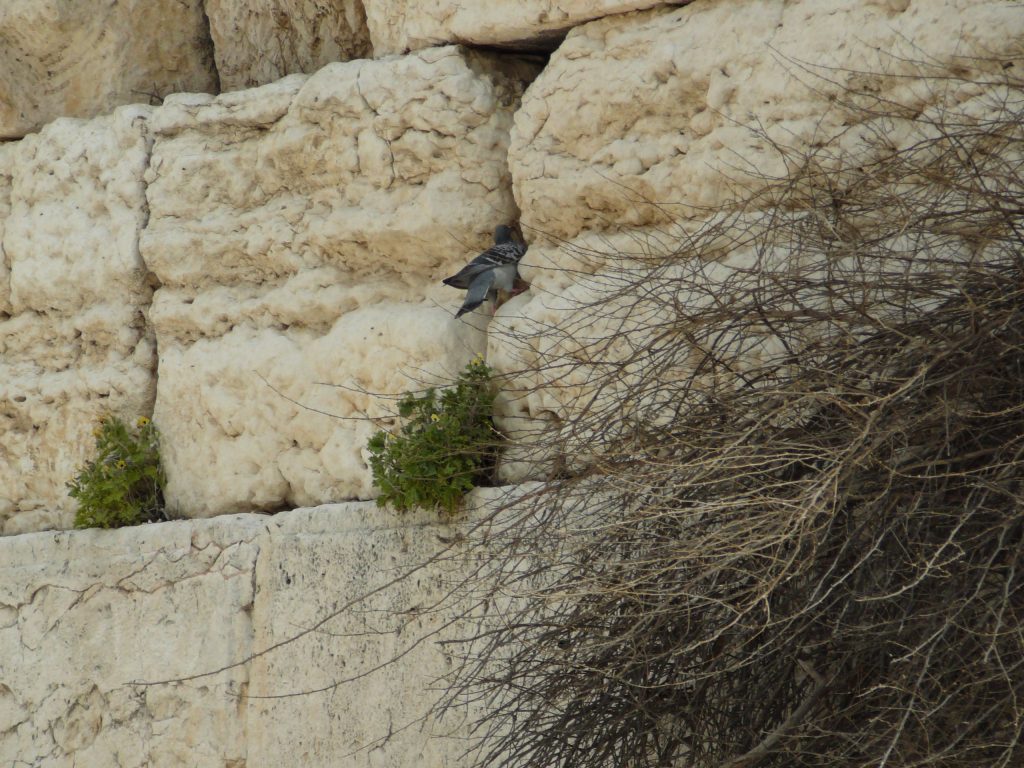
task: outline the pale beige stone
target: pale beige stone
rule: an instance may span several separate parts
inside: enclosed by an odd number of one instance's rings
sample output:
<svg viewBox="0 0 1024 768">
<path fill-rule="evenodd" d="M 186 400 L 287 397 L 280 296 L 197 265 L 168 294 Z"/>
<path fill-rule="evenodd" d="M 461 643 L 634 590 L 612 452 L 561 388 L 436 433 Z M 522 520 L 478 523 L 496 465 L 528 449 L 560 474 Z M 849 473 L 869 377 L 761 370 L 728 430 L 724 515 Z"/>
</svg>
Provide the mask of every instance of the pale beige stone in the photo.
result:
<svg viewBox="0 0 1024 768">
<path fill-rule="evenodd" d="M 439 283 L 489 243 L 494 225 L 517 218 L 505 159 L 512 115 L 531 67 L 444 47 L 402 58 L 331 64 L 309 78 L 297 74 L 262 88 L 217 97 L 185 96 L 170 98 L 151 121 L 157 137 L 148 177 L 149 224 L 142 238 L 143 257 L 162 282 L 151 313 L 161 354 L 155 421 L 161 429 L 168 476 L 168 502 L 177 515 L 202 516 L 248 509 L 271 509 L 373 495 L 365 445 L 374 429 L 394 424 L 395 394 L 450 380 L 484 344 L 482 313 L 454 321 L 462 294 Z"/>
<path fill-rule="evenodd" d="M 678 9 L 650 11 L 599 20 L 574 29 L 530 89 L 517 116 L 509 157 L 524 229 L 566 238 L 611 227 L 644 227 L 694 217 L 768 183 L 762 178 L 785 175 L 786 167 L 773 145 L 784 145 L 798 152 L 844 136 L 831 160 L 839 166 L 861 151 L 864 137 L 874 132 L 892 133 L 895 144 L 904 138 L 889 122 L 866 120 L 849 102 L 871 105 L 871 99 L 891 100 L 913 114 L 941 102 L 954 107 L 975 95 L 969 86 L 943 87 L 941 78 L 929 81 L 919 76 L 953 71 L 967 80 L 1019 59 L 1024 38 L 1024 15 L 1015 3 L 969 0 L 923 0 L 851 4 L 820 0 L 749 2 L 745 0 L 700 0 Z"/>
<path fill-rule="evenodd" d="M 31 534 L 0 539 L 0 763 L 55 766 L 198 766 L 210 768 L 245 764 L 246 718 L 238 716 L 248 681 L 248 669 L 240 667 L 186 683 L 144 687 L 132 683 L 173 679 L 232 664 L 252 651 L 253 575 L 265 525 L 260 517 L 247 516 L 192 523 L 167 523 L 108 531 Z"/>
<path fill-rule="evenodd" d="M 440 721 L 424 717 L 439 695 L 438 678 L 452 669 L 454 648 L 440 644 L 470 632 L 469 622 L 454 622 L 462 604 L 446 598 L 446 586 L 461 576 L 457 552 L 445 555 L 446 543 L 456 539 L 463 525 L 438 525 L 435 513 L 419 512 L 396 520 L 393 512 L 374 509 L 368 504 L 347 504 L 285 513 L 274 518 L 275 527 L 262 549 L 255 577 L 260 590 L 255 646 L 271 647 L 333 614 L 337 615 L 281 650 L 253 660 L 247 721 L 250 734 L 248 756 L 251 768 L 272 768 L 297 763 L 320 766 L 344 765 L 348 768 L 402 768 L 461 765 L 470 723 L 462 711 Z M 470 508 L 486 499 L 501 499 L 503 489 L 475 491 Z M 281 696 L 300 691 L 316 691 L 307 695 Z"/>
<path fill-rule="evenodd" d="M 69 767 L 118 765 L 127 768 L 345 766 L 349 768 L 414 768 L 459 765 L 471 724 L 460 713 L 445 722 L 421 721 L 438 694 L 436 680 L 451 669 L 453 649 L 436 641 L 466 634 L 456 619 L 474 609 L 454 599 L 439 605 L 449 581 L 466 575 L 457 558 L 465 551 L 447 544 L 522 489 L 502 488 L 474 491 L 456 521 L 440 524 L 435 513 L 420 511 L 400 516 L 366 501 L 295 510 L 272 517 L 251 514 L 154 524 L 116 530 L 40 533 L 0 538 L 0 763 Z"/>
<path fill-rule="evenodd" d="M 101 301 L 136 300 L 148 298 L 145 267 L 139 257 L 138 236 L 146 220 L 143 175 L 148 165 L 150 139 L 145 125 L 151 109 L 136 106 L 119 108 L 113 115 L 89 121 L 66 118 L 55 121 L 41 132 L 17 143 L 10 211 L 4 234 L 5 251 L 11 264 L 11 300 L 14 313 L 58 311 L 69 313 L 93 307 Z"/>
<path fill-rule="evenodd" d="M 311 73 L 329 63 L 369 57 L 371 49 L 362 0 L 206 0 L 205 7 L 210 25 L 221 88 L 226 92 L 267 84 L 293 73 Z"/>
<path fill-rule="evenodd" d="M 0 320 L 10 314 L 10 266 L 3 245 L 5 223 L 10 211 L 10 202 L 13 177 L 13 165 L 17 144 L 13 142 L 0 143 Z"/>
<path fill-rule="evenodd" d="M 0 137 L 19 137 L 60 116 L 93 117 L 123 104 L 148 103 L 176 91 L 216 91 L 217 80 L 202 0 L 124 0 L 102 3 L 85 0 L 3 0 L 0 10 Z"/>
<path fill-rule="evenodd" d="M 168 473 L 167 500 L 175 514 L 205 516 L 249 508 L 272 509 L 335 498 L 371 498 L 374 494 L 367 462 L 366 442 L 377 429 L 395 424 L 395 395 L 453 379 L 471 356 L 484 348 L 482 334 L 468 324 L 452 320 L 450 312 L 424 302 L 406 301 L 353 309 L 322 329 L 293 320 L 277 327 L 261 314 L 248 315 L 245 307 L 227 321 L 236 327 L 222 335 L 185 344 L 169 335 L 162 336 L 156 421 L 161 430 L 164 462 Z M 170 303 L 180 303 L 183 295 L 160 290 L 152 317 L 160 334 L 165 333 Z M 297 299 L 293 311 L 305 306 L 299 285 L 280 288 Z M 192 326 L 201 324 L 197 312 Z"/>
<path fill-rule="evenodd" d="M 446 43 L 504 46 L 521 50 L 554 48 L 569 28 L 603 16 L 687 2 L 683 0 L 495 0 L 489 2 L 466 2 L 458 0 L 422 0 L 416 3 L 405 0 L 364 0 L 375 56 L 406 52 Z"/>
<path fill-rule="evenodd" d="M 106 412 L 133 419 L 150 411 L 155 393 L 155 351 L 144 317 L 152 289 L 138 250 L 138 236 L 146 217 L 143 175 L 148 162 L 150 141 L 146 127 L 147 107 L 123 107 L 110 116 L 87 121 L 63 118 L 4 150 L 10 182 L 9 211 L 2 226 L 2 252 L 9 269 L 9 310 L 0 316 L 0 525 L 5 534 L 70 526 L 74 506 L 65 486 L 92 452 L 94 421 Z"/>
</svg>

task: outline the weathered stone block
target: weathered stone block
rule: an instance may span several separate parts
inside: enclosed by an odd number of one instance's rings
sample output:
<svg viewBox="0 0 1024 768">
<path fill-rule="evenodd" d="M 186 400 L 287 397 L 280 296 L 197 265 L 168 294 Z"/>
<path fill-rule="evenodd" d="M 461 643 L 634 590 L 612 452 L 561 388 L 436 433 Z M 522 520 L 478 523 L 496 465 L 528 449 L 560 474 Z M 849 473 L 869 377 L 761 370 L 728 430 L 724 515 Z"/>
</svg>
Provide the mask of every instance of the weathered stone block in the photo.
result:
<svg viewBox="0 0 1024 768">
<path fill-rule="evenodd" d="M 457 0 L 432 0 L 414 3 L 403 0 L 364 0 L 375 56 L 411 51 L 446 43 L 460 43 L 506 47 L 522 50 L 554 48 L 571 27 L 604 16 L 651 8 L 656 6 L 681 3 L 687 0 L 534 0 L 498 0 L 490 2 L 461 2 Z"/>
<path fill-rule="evenodd" d="M 257 604 L 255 646 L 264 649 L 301 634 L 292 644 L 253 660 L 247 718 L 250 736 L 248 757 L 251 768 L 271 768 L 294 764 L 325 766 L 342 764 L 354 768 L 457 767 L 468 742 L 465 711 L 440 721 L 425 716 L 440 694 L 440 677 L 452 669 L 452 650 L 440 642 L 468 633 L 468 626 L 457 621 L 456 613 L 467 607 L 451 600 L 441 604 L 451 580 L 458 577 L 455 561 L 443 542 L 454 539 L 460 525 L 438 525 L 435 513 L 419 512 L 398 520 L 366 503 L 294 511 L 274 518 L 275 526 L 261 552 L 256 575 L 261 594 Z M 493 490 L 474 493 L 477 499 L 497 496 Z"/>
<path fill-rule="evenodd" d="M 210 25 L 221 88 L 226 92 L 267 84 L 294 73 L 312 73 L 328 63 L 369 57 L 371 49 L 362 0 L 207 0 L 205 6 Z"/>
<path fill-rule="evenodd" d="M 20 137 L 59 116 L 93 117 L 125 104 L 148 103 L 169 93 L 181 91 L 216 91 L 217 81 L 202 0 L 123 0 L 99 4 L 85 0 L 5 0 L 0 11 L 0 138 Z"/>
<path fill-rule="evenodd" d="M 0 524 L 5 534 L 70 526 L 73 504 L 64 487 L 92 451 L 94 424 L 102 414 L 112 412 L 131 418 L 149 412 L 154 396 L 155 350 L 144 320 L 152 289 L 138 250 L 138 236 L 147 216 L 142 177 L 148 162 L 150 141 L 146 127 L 147 107 L 123 107 L 110 116 L 87 121 L 65 118 L 50 124 L 40 132 L 5 148 L 10 208 L 2 226 L 2 252 L 8 269 L 7 313 L 0 314 Z"/>
<path fill-rule="evenodd" d="M 511 374 L 498 405 L 498 424 L 516 443 L 504 456 L 502 476 L 508 483 L 554 471 L 551 440 L 561 434 L 565 458 L 585 463 L 595 438 L 576 423 L 582 413 L 615 415 L 614 422 L 642 407 L 646 422 L 657 409 L 637 400 L 638 384 L 660 374 L 685 381 L 706 351 L 679 354 L 679 369 L 652 371 L 644 357 L 671 325 L 672 299 L 687 313 L 713 307 L 714 292 L 685 290 L 686 265 L 680 257 L 678 287 L 673 287 L 666 267 L 657 286 L 626 290 L 632 268 L 653 256 L 677 253 L 704 224 L 717 222 L 719 247 L 706 237 L 694 268 L 706 286 L 734 284 L 752 271 L 813 272 L 826 257 L 809 249 L 795 258 L 784 238 L 757 254 L 748 235 L 769 224 L 757 218 L 802 215 L 793 195 L 784 210 L 776 210 L 778 195 L 753 196 L 788 178 L 803 154 L 816 153 L 814 166 L 839 178 L 843 170 L 866 166 L 934 134 L 943 119 L 984 124 L 1007 100 L 994 74 L 1019 55 L 1024 16 L 1004 3 L 902 2 L 838 6 L 820 1 L 751 3 L 740 0 L 697 1 L 681 9 L 658 10 L 599 20 L 573 30 L 527 93 L 513 129 L 510 162 L 524 230 L 533 242 L 520 272 L 534 290 L 503 307 L 490 327 L 488 360 L 499 372 Z M 755 366 L 782 351 L 772 338 L 722 333 L 720 351 L 743 348 L 742 365 Z M 951 262 L 972 257 L 968 238 L 947 238 L 944 254 Z M 878 312 L 885 298 L 867 291 L 864 306 Z M 693 387 L 695 399 L 715 382 L 701 379 Z M 665 414 L 681 406 L 669 401 Z M 675 343 L 687 350 L 683 334 Z"/>
<path fill-rule="evenodd" d="M 451 319 L 461 296 L 439 282 L 487 244 L 495 224 L 516 219 L 505 157 L 513 111 L 533 68 L 448 47 L 401 58 L 332 64 L 310 77 L 295 75 L 262 88 L 217 97 L 180 96 L 168 100 L 151 122 L 157 137 L 148 177 L 149 224 L 142 237 L 143 257 L 162 282 L 151 314 L 161 353 L 155 420 L 163 434 L 171 508 L 189 517 L 255 508 L 270 509 L 372 495 L 364 445 L 373 430 L 392 421 L 395 394 L 453 378 L 485 341 L 475 325 Z"/>
<path fill-rule="evenodd" d="M 231 664 L 251 653 L 255 561 L 260 549 L 255 542 L 265 527 L 260 517 L 248 516 L 200 523 L 166 523 L 117 530 L 25 535 L 0 539 L 0 759 L 5 764 L 63 766 L 116 765 L 134 768 L 189 765 L 212 768 L 244 763 L 246 727 L 242 711 L 249 670 L 238 667 L 195 681 L 142 688 L 132 683 L 178 678 Z"/>
<path fill-rule="evenodd" d="M 523 229 L 565 238 L 613 227 L 642 227 L 701 217 L 739 195 L 764 187 L 788 173 L 781 146 L 792 154 L 842 137 L 833 160 L 838 166 L 863 153 L 865 137 L 883 133 L 898 145 L 905 135 L 887 119 L 873 121 L 858 107 L 885 109 L 895 103 L 912 115 L 943 101 L 953 107 L 973 97 L 978 90 L 922 77 L 955 72 L 965 80 L 996 71 L 1019 56 L 1024 16 L 1012 3 L 968 0 L 925 0 L 847 4 L 819 0 L 750 2 L 746 0 L 698 0 L 684 7 L 602 19 L 573 29 L 529 91 L 517 116 L 509 155 L 516 197 L 523 212 Z"/>
</svg>

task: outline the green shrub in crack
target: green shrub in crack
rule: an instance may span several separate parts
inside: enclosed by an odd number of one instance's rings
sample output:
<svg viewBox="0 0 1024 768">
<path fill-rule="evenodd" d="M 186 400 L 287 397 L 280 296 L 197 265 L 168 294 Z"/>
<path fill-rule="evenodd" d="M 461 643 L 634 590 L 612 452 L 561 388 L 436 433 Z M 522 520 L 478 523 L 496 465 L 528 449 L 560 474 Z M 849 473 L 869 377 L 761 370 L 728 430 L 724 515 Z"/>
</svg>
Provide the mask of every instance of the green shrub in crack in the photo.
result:
<svg viewBox="0 0 1024 768">
<path fill-rule="evenodd" d="M 491 383 L 492 371 L 479 355 L 459 375 L 454 385 L 439 392 L 432 388 L 420 395 L 408 394 L 397 405 L 403 423 L 397 435 L 381 430 L 369 440 L 370 463 L 375 484 L 382 490 L 377 500 L 379 506 L 390 504 L 401 512 L 417 507 L 434 508 L 450 514 L 457 510 L 465 493 L 487 478 L 493 468 L 497 434 L 492 424 L 493 394 Z"/>
<path fill-rule="evenodd" d="M 68 485 L 70 496 L 78 501 L 79 505 L 75 520 L 75 528 L 116 528 L 164 519 L 163 488 L 165 477 L 160 464 L 157 429 L 147 417 L 140 417 L 132 428 L 115 416 L 105 416 L 94 431 L 96 442 L 96 457 L 86 464 Z"/>
</svg>

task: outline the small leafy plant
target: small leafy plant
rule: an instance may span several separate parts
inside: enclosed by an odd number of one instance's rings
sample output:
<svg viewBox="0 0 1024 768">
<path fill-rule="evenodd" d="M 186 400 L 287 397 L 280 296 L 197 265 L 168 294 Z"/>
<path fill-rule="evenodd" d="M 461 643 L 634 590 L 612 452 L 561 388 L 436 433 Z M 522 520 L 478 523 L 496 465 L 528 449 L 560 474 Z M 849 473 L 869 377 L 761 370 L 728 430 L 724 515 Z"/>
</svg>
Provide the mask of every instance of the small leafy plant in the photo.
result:
<svg viewBox="0 0 1024 768">
<path fill-rule="evenodd" d="M 157 429 L 147 417 L 140 417 L 132 428 L 116 416 L 105 416 L 95 429 L 97 454 L 68 485 L 70 496 L 80 502 L 74 523 L 76 528 L 112 528 L 139 524 L 164 519 L 163 488 L 165 477 L 160 464 Z"/>
<path fill-rule="evenodd" d="M 377 500 L 378 506 L 390 504 L 401 512 L 416 507 L 436 508 L 450 514 L 458 508 L 465 493 L 485 478 L 493 466 L 496 434 L 492 421 L 494 395 L 491 384 L 492 371 L 478 355 L 459 375 L 454 386 L 438 392 L 432 388 L 420 395 L 407 394 L 398 404 L 399 415 L 405 420 L 398 435 L 380 430 L 369 440 L 370 464 L 375 482 L 382 492 Z"/>
</svg>

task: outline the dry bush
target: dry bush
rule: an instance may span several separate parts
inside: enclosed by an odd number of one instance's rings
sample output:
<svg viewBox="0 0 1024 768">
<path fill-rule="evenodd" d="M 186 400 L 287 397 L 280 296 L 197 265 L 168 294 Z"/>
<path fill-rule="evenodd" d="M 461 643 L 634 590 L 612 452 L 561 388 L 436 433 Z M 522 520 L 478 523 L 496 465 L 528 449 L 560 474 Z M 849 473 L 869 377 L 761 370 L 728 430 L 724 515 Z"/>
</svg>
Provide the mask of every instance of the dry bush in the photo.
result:
<svg viewBox="0 0 1024 768">
<path fill-rule="evenodd" d="M 673 248 L 606 259 L 601 271 L 578 275 L 591 299 L 577 303 L 563 325 L 520 325 L 506 343 L 535 351 L 530 381 L 556 390 L 575 375 L 562 424 L 537 436 L 537 456 L 562 456 L 562 470 L 473 529 L 457 554 L 466 565 L 452 595 L 488 615 L 476 631 L 447 647 L 461 656 L 439 708 L 482 705 L 473 764 L 575 768 L 665 766 L 1015 766 L 1024 762 L 1024 541 L 1024 263 L 1024 87 L 1003 77 L 961 109 L 947 107 L 919 115 L 850 93 L 850 108 L 871 113 L 859 123 L 871 163 L 850 168 L 830 144 L 806 153 L 779 147 L 792 173 L 684 235 L 681 226 Z M 597 315 L 614 331 L 579 345 L 577 335 Z M 889 137 L 896 121 L 905 140 L 895 147 Z"/>
</svg>

